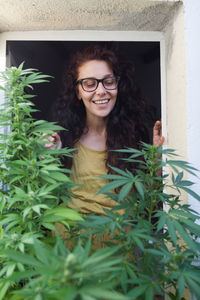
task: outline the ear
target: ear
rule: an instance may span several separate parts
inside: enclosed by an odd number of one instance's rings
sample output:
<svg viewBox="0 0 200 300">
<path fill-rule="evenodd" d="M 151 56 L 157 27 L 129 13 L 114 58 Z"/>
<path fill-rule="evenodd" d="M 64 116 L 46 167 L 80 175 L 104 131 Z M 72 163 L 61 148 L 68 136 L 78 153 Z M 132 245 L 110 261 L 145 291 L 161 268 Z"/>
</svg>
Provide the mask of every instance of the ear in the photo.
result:
<svg viewBox="0 0 200 300">
<path fill-rule="evenodd" d="M 80 99 L 81 101 L 81 96 L 78 88 L 76 90 L 76 95 L 79 101 Z"/>
</svg>

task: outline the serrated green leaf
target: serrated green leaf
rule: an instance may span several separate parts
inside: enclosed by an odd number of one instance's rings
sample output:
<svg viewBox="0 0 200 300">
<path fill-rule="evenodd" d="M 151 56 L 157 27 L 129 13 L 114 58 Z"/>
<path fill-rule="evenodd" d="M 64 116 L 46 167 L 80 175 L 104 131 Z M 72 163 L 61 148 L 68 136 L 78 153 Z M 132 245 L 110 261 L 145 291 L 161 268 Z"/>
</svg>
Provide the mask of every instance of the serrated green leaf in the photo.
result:
<svg viewBox="0 0 200 300">
<path fill-rule="evenodd" d="M 148 287 L 145 293 L 145 300 L 154 300 L 154 297 L 153 286 L 149 286 L 151 287 Z"/>
<path fill-rule="evenodd" d="M 164 226 L 166 222 L 166 217 L 167 217 L 165 213 L 165 211 L 160 217 L 158 222 L 157 229 L 156 228 L 157 232 L 164 228 Z"/>
<path fill-rule="evenodd" d="M 35 249 L 35 252 L 38 259 L 39 260 L 43 263 L 47 265 L 48 265 L 49 261 L 48 262 L 48 257 L 49 253 L 46 250 L 44 246 L 41 242 L 35 241 L 34 245 Z"/>
<path fill-rule="evenodd" d="M 40 267 L 41 265 L 34 257 L 28 254 L 23 253 L 11 250 L 8 250 L 7 248 L 6 252 L 6 256 L 11 258 L 13 260 L 17 262 L 19 262 L 23 264 L 35 267 Z"/>
<path fill-rule="evenodd" d="M 144 199 L 144 187 L 142 183 L 138 181 L 136 181 L 135 184 L 135 186 L 142 199 L 143 201 Z"/>
<path fill-rule="evenodd" d="M 69 287 L 62 289 L 61 289 L 55 292 L 52 292 L 52 297 L 55 297 L 55 299 L 68 300 L 75 300 L 78 293 L 78 291 L 75 287 L 71 286 L 73 287 Z"/>
<path fill-rule="evenodd" d="M 129 275 L 131 279 L 135 279 L 136 277 L 135 273 L 134 272 L 131 268 L 133 266 L 129 266 L 128 263 L 126 266 L 127 272 Z"/>
<path fill-rule="evenodd" d="M 145 292 L 148 286 L 147 284 L 141 284 L 143 285 L 134 288 L 128 292 L 128 296 L 131 297 L 132 300 L 137 299 L 137 297 L 138 297 L 145 294 Z"/>
<path fill-rule="evenodd" d="M 4 297 L 6 294 L 9 288 L 10 284 L 11 283 L 7 282 L 3 281 L 5 282 L 0 282 L 0 300 L 4 300 L 5 298 Z"/>
<path fill-rule="evenodd" d="M 169 234 L 171 239 L 174 244 L 175 246 L 177 241 L 176 228 L 174 222 L 174 220 L 172 219 L 167 218 L 166 221 L 166 226 L 167 224 Z"/>
<path fill-rule="evenodd" d="M 127 176 L 117 175 L 112 174 L 109 174 L 105 175 L 101 175 L 98 177 L 103 178 L 110 180 L 127 180 Z"/>
<path fill-rule="evenodd" d="M 120 279 L 121 283 L 124 293 L 127 293 L 128 282 L 128 278 L 127 274 L 126 269 L 123 269 L 121 275 Z"/>
<path fill-rule="evenodd" d="M 41 215 L 40 210 L 40 209 L 44 208 L 42 209 L 46 209 L 50 208 L 46 205 L 42 204 L 37 204 L 39 205 L 35 205 L 31 207 L 33 211 L 34 211 L 38 214 Z"/>
<path fill-rule="evenodd" d="M 76 221 L 83 221 L 83 219 L 80 214 L 76 211 L 72 209 L 63 207 L 59 207 L 57 208 L 49 209 L 44 212 L 44 216 L 54 215 L 60 217 L 62 217 L 69 220 Z"/>
<path fill-rule="evenodd" d="M 128 173 L 127 175 L 127 171 L 124 171 L 118 168 L 111 166 L 109 167 L 114 171 L 116 172 L 114 173 L 118 173 L 122 175 L 123 176 L 127 177 Z"/>
<path fill-rule="evenodd" d="M 24 253 L 24 244 L 23 243 L 19 243 L 19 245 L 18 246 L 20 251 Z"/>
<path fill-rule="evenodd" d="M 10 263 L 9 267 L 8 265 L 7 268 L 6 275 L 7 277 L 13 274 L 14 270 L 16 266 L 16 263 Z"/>
<path fill-rule="evenodd" d="M 181 172 L 177 175 L 176 180 L 176 182 L 180 182 L 182 180 L 183 176 L 183 172 Z"/>
<path fill-rule="evenodd" d="M 127 183 L 127 179 L 123 180 L 119 180 L 113 181 L 105 185 L 98 191 L 97 195 L 99 194 L 103 194 L 109 192 L 107 191 L 111 191 Z"/>
<path fill-rule="evenodd" d="M 190 189 L 185 187 L 186 186 L 181 186 L 180 188 L 185 191 L 193 197 L 199 201 L 200 201 L 200 196 L 195 192 Z"/>
<path fill-rule="evenodd" d="M 58 131 L 63 130 L 63 127 L 59 126 L 60 125 L 55 125 L 55 123 L 51 122 L 47 122 L 40 125 L 37 125 L 37 126 L 31 129 L 31 133 L 33 134 L 34 133 L 46 133 L 48 137 L 48 133 L 50 133 L 50 134 L 55 131 L 55 132 Z M 42 137 L 45 138 L 45 137 L 46 136 Z"/>
<path fill-rule="evenodd" d="M 28 215 L 32 208 L 33 207 L 28 207 L 24 209 L 23 214 L 23 219 L 25 219 L 27 215 Z"/>
<path fill-rule="evenodd" d="M 118 199 L 119 203 L 120 202 L 124 199 L 126 198 L 130 191 L 133 185 L 133 182 L 130 182 L 126 184 L 121 188 Z"/>
<path fill-rule="evenodd" d="M 183 275 L 180 275 L 178 278 L 178 291 L 180 296 L 181 296 L 185 289 L 185 280 Z"/>
<path fill-rule="evenodd" d="M 186 180 L 181 180 L 183 181 L 179 182 L 179 185 L 180 187 L 185 186 L 190 186 L 194 185 L 194 183 L 190 181 Z"/>
<path fill-rule="evenodd" d="M 95 286 L 97 287 L 87 285 L 79 291 L 81 295 L 88 295 L 96 297 L 99 297 L 96 299 L 105 298 L 107 300 L 128 300 L 128 297 L 126 296 L 121 295 L 121 294 L 114 291 L 113 292 L 108 290 L 106 290 L 101 287 Z"/>
<path fill-rule="evenodd" d="M 196 251 L 198 250 L 197 246 L 190 236 L 184 229 L 180 223 L 178 221 L 174 220 L 174 224 L 176 228 L 176 229 L 180 235 L 181 237 L 186 243 L 190 248 L 192 250 Z"/>
<path fill-rule="evenodd" d="M 54 232 L 55 231 L 56 233 L 56 228 L 55 227 L 52 223 L 48 223 L 48 221 L 45 221 L 41 223 L 42 226 Z M 52 222 L 54 222 L 53 220 Z"/>
<path fill-rule="evenodd" d="M 40 178 L 49 183 L 53 185 L 55 185 L 57 183 L 55 179 L 51 178 L 46 174 L 43 174 L 41 171 L 40 174 Z"/>
<path fill-rule="evenodd" d="M 65 182 L 69 182 L 71 181 L 70 178 L 66 176 L 66 175 L 59 172 L 49 172 L 49 174 L 48 174 L 50 177 L 59 181 Z"/>
<path fill-rule="evenodd" d="M 196 283 L 196 282 L 189 278 L 187 278 L 186 281 L 187 282 L 189 286 L 191 291 L 197 296 L 195 297 L 199 297 L 199 290 L 200 292 L 199 284 Z"/>
</svg>

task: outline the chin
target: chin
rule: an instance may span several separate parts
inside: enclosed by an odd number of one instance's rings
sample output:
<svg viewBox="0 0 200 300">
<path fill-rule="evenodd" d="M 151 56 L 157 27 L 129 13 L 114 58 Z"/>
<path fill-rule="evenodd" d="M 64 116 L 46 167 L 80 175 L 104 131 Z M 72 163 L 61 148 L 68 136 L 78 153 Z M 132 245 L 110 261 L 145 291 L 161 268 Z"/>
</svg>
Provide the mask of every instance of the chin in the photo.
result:
<svg viewBox="0 0 200 300">
<path fill-rule="evenodd" d="M 96 114 L 96 116 L 103 118 L 105 118 L 109 116 L 111 112 L 111 111 L 103 113 L 99 114 Z"/>
</svg>

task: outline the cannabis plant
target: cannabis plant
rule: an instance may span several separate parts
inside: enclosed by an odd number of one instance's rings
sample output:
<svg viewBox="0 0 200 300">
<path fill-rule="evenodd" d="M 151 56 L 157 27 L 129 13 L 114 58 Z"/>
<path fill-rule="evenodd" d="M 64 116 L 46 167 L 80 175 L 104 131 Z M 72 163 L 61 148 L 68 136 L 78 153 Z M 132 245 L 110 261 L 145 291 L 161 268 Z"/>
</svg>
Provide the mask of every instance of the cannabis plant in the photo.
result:
<svg viewBox="0 0 200 300">
<path fill-rule="evenodd" d="M 19 68 L 8 68 L 1 76 L 5 84 L 1 88 L 5 94 L 5 101 L 0 112 L 0 126 L 6 131 L 1 134 L 0 157 L 1 198 L 0 205 L 0 299 L 15 300 L 94 300 L 98 299 L 113 300 L 154 300 L 167 295 L 171 299 L 183 299 L 186 288 L 198 297 L 200 293 L 200 269 L 198 260 L 200 247 L 198 240 L 200 236 L 199 215 L 182 201 L 182 190 L 200 201 L 199 196 L 191 188 L 193 183 L 184 179 L 184 172 L 196 174 L 196 169 L 186 162 L 179 160 L 173 150 L 164 150 L 151 145 L 141 144 L 141 150 L 129 149 L 118 150 L 129 154 L 126 171 L 113 167 L 113 174 L 101 175 L 110 181 L 98 192 L 117 202 L 112 210 L 105 210 L 105 215 L 99 216 L 94 214 L 83 218 L 76 211 L 66 208 L 71 196 L 73 184 L 70 179 L 70 171 L 63 168 L 60 158 L 72 155 L 73 149 L 48 149 L 44 147 L 45 139 L 55 131 L 65 130 L 54 123 L 33 119 L 31 115 L 35 110 L 30 98 L 35 97 L 29 93 L 35 83 L 46 82 L 49 78 L 32 69 L 23 70 L 23 64 Z M 65 230 L 65 236 L 60 237 L 55 223 L 61 224 Z M 137 165 L 137 169 L 130 169 L 133 164 Z M 162 168 L 166 172 L 161 176 Z"/>
<path fill-rule="evenodd" d="M 33 104 L 29 99 L 35 96 L 25 93 L 25 88 L 31 89 L 33 84 L 47 81 L 46 76 L 39 73 L 34 73 L 34 70 L 22 70 L 22 64 L 18 69 L 14 68 L 8 69 L 1 75 L 5 82 L 5 88 L 1 87 L 5 92 L 5 101 L 0 112 L 0 122 L 1 127 L 8 127 L 9 134 L 1 134 L 1 143 L 0 147 L 1 155 L 0 159 L 1 197 L 1 204 L 0 209 L 3 213 L 1 219 L 1 226 L 6 225 L 6 231 L 17 233 L 18 239 L 22 233 L 31 233 L 45 235 L 45 229 L 54 229 L 53 222 L 58 221 L 65 222 L 68 216 L 73 219 L 81 219 L 75 211 L 58 208 L 60 201 L 67 202 L 72 184 L 67 174 L 67 170 L 62 169 L 59 156 L 64 155 L 70 155 L 71 150 L 67 149 L 50 151 L 44 147 L 44 138 L 50 135 L 55 130 L 62 130 L 59 126 L 42 120 L 38 121 L 33 120 L 31 113 L 36 110 L 32 108 Z M 21 249 L 24 247 L 20 244 Z"/>
<path fill-rule="evenodd" d="M 118 150 L 129 154 L 127 161 L 127 170 L 123 171 L 113 167 L 114 174 L 100 176 L 111 181 L 98 192 L 103 193 L 118 203 L 111 211 L 105 210 L 107 216 L 89 216 L 81 226 L 89 229 L 81 234 L 83 238 L 89 234 L 108 236 L 106 244 L 110 246 L 116 243 L 122 245 L 117 254 L 123 259 L 121 266 L 122 270 L 120 277 L 120 285 L 117 289 L 132 299 L 139 299 L 152 300 L 159 296 L 168 295 L 170 299 L 183 299 L 183 293 L 186 288 L 199 298 L 200 292 L 200 276 L 199 257 L 200 245 L 198 241 L 200 234 L 200 227 L 198 223 L 200 216 L 187 205 L 183 204 L 182 191 L 187 192 L 199 201 L 200 197 L 190 188 L 194 183 L 184 179 L 184 171 L 194 174 L 195 168 L 186 162 L 177 159 L 174 150 L 164 150 L 143 143 L 141 150 L 132 149 Z M 138 164 L 137 170 L 129 169 L 129 162 Z M 160 176 L 162 167 L 170 173 Z M 115 189 L 121 190 L 118 194 L 110 192 Z"/>
<path fill-rule="evenodd" d="M 75 211 L 66 207 L 71 195 L 71 189 L 74 184 L 70 180 L 70 170 L 64 169 L 61 162 L 63 157 L 72 155 L 73 149 L 49 149 L 45 147 L 46 139 L 55 131 L 64 130 L 59 125 L 41 120 L 34 120 L 31 114 L 35 111 L 34 104 L 30 101 L 35 96 L 30 93 L 35 83 L 48 82 L 48 77 L 33 69 L 23 70 L 23 63 L 17 68 L 10 68 L 1 74 L 3 84 L 0 88 L 4 91 L 4 103 L 0 111 L 1 142 L 0 147 L 0 200 L 0 299 L 46 299 L 102 299 L 106 294 L 107 299 L 124 300 L 128 298 L 115 291 L 118 280 L 111 272 L 120 272 L 120 258 L 113 257 L 116 249 L 99 250 L 95 253 L 91 252 L 90 242 L 84 247 L 77 243 L 70 251 L 59 236 L 55 223 L 61 224 L 67 232 L 71 226 L 75 227 L 77 221 L 83 221 L 82 217 Z"/>
</svg>

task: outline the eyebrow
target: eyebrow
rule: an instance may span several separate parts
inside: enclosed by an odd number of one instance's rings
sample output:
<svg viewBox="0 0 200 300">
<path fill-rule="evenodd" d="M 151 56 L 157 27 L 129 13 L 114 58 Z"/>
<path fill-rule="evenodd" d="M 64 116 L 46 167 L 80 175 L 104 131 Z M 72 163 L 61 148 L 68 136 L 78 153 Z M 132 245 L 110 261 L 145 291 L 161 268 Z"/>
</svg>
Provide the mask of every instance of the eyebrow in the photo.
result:
<svg viewBox="0 0 200 300">
<path fill-rule="evenodd" d="M 77 81 L 85 79 L 100 79 L 98 80 L 103 79 L 104 79 L 112 77 L 115 77 L 115 75 L 111 74 L 107 74 L 109 75 L 105 75 L 105 76 L 101 78 L 91 77 L 87 77 L 79 79 Z"/>
</svg>

